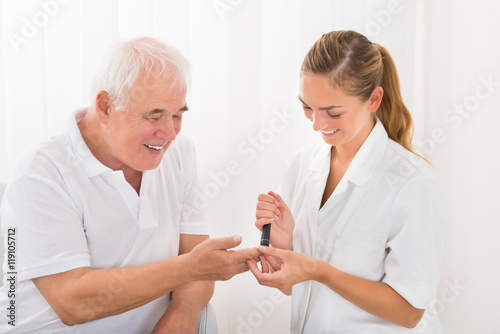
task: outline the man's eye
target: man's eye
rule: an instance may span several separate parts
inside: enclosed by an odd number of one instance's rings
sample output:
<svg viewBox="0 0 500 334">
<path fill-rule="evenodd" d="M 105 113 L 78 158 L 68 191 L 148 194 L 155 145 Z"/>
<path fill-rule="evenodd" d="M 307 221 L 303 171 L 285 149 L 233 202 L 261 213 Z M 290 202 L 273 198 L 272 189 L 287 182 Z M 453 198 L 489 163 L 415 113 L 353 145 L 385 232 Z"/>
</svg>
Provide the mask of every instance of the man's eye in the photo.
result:
<svg viewBox="0 0 500 334">
<path fill-rule="evenodd" d="M 164 115 L 150 115 L 152 116 L 148 116 L 148 119 L 151 121 L 158 121 L 164 118 Z"/>
</svg>

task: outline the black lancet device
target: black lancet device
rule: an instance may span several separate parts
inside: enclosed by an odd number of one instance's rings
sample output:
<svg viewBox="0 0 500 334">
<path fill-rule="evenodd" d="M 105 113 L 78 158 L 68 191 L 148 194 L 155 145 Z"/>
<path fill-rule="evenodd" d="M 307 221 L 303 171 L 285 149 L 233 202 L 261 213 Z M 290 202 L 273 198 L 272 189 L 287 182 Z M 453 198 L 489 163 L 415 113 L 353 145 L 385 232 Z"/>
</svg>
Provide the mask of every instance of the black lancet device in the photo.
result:
<svg viewBox="0 0 500 334">
<path fill-rule="evenodd" d="M 269 247 L 270 243 L 270 236 L 271 228 L 271 224 L 267 224 L 263 226 L 263 228 L 261 238 L 260 245 Z"/>
</svg>

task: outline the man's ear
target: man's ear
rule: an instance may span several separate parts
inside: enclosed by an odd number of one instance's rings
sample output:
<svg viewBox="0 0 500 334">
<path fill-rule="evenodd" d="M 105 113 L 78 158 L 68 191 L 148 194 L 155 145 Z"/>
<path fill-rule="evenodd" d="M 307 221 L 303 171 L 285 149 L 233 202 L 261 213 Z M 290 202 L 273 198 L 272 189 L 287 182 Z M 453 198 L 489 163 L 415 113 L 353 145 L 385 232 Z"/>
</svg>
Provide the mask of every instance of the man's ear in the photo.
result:
<svg viewBox="0 0 500 334">
<path fill-rule="evenodd" d="M 112 104 L 108 94 L 106 91 L 99 91 L 96 97 L 96 110 L 98 118 L 101 123 L 106 124 L 108 120 L 109 116 L 112 106 Z"/>
<path fill-rule="evenodd" d="M 380 105 L 383 97 L 383 89 L 381 86 L 377 86 L 373 91 L 369 99 L 369 103 L 368 110 L 371 112 L 376 112 Z"/>
</svg>

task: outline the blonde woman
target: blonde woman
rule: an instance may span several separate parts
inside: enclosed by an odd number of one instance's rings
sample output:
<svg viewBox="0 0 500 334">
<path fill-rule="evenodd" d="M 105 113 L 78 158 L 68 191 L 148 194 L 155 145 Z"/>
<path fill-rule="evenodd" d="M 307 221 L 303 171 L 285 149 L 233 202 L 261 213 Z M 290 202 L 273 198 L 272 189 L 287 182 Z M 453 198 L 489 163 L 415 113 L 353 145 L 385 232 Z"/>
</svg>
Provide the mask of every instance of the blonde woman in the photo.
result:
<svg viewBox="0 0 500 334">
<path fill-rule="evenodd" d="M 321 132 L 323 143 L 297 151 L 290 158 L 285 169 L 280 193 L 259 194 L 256 215 L 256 225 L 260 230 L 264 224 L 271 224 L 271 247 L 262 247 L 261 270 L 253 259 L 248 265 L 260 284 L 277 288 L 287 294 L 292 294 L 292 333 L 441 333 L 440 325 L 432 306 L 439 277 L 446 221 L 444 203 L 439 185 L 428 162 L 414 153 L 411 144 L 413 125 L 412 118 L 401 97 L 398 75 L 394 62 L 386 49 L 354 31 L 335 31 L 323 35 L 307 53 L 301 68 L 299 97 L 306 117 L 312 122 L 313 130 Z"/>
</svg>

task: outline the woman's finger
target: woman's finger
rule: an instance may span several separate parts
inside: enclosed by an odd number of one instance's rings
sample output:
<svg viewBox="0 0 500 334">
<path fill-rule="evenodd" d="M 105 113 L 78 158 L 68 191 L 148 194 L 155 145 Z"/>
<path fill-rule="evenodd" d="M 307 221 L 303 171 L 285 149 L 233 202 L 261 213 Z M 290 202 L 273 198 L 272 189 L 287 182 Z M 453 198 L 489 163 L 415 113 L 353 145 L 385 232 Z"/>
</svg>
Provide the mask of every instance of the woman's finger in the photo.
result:
<svg viewBox="0 0 500 334">
<path fill-rule="evenodd" d="M 276 212 L 274 213 L 278 212 L 278 207 L 275 202 L 271 203 L 266 202 L 262 201 L 259 201 L 256 205 L 257 210 L 266 210 Z"/>
<path fill-rule="evenodd" d="M 262 274 L 258 267 L 257 262 L 253 259 L 248 261 L 247 260 L 247 264 L 249 268 L 252 273 L 257 279 L 260 283 L 259 278 L 261 275 Z"/>
<path fill-rule="evenodd" d="M 261 256 L 259 257 L 260 259 L 262 269 L 262 273 L 269 273 L 269 266 L 268 264 L 265 256 Z"/>
<path fill-rule="evenodd" d="M 281 266 L 273 257 L 269 256 L 264 256 L 266 260 L 266 262 L 275 270 L 273 271 L 277 271 L 281 269 Z"/>
<path fill-rule="evenodd" d="M 256 210 L 256 219 L 257 219 L 265 218 L 276 219 L 277 221 L 278 217 L 274 212 L 266 210 Z"/>
<path fill-rule="evenodd" d="M 276 202 L 276 198 L 269 194 L 259 194 L 258 199 L 259 202 L 265 202 L 273 204 L 277 203 Z"/>
<path fill-rule="evenodd" d="M 260 218 L 262 219 L 258 219 L 255 223 L 255 226 L 261 231 L 262 231 L 262 227 L 267 224 L 270 224 L 274 222 L 274 219 L 270 218 Z"/>
<path fill-rule="evenodd" d="M 268 194 L 273 197 L 278 207 L 282 204 L 286 204 L 283 200 L 281 196 L 279 194 L 272 192 L 274 191 L 269 191 Z"/>
</svg>

